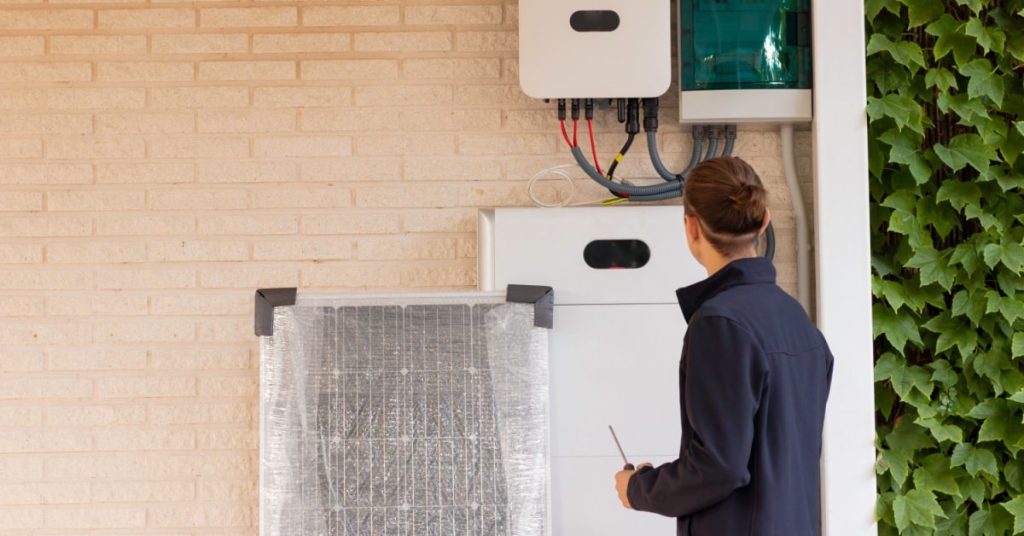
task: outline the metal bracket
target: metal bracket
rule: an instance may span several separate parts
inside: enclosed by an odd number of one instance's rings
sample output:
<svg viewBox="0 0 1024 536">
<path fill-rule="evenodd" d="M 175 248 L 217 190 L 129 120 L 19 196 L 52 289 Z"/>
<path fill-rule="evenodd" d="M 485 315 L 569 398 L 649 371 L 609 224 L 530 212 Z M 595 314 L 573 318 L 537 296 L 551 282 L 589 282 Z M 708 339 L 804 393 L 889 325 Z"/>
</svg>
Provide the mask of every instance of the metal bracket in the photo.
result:
<svg viewBox="0 0 1024 536">
<path fill-rule="evenodd" d="M 506 301 L 512 303 L 517 303 L 534 304 L 535 326 L 549 329 L 553 329 L 553 318 L 554 292 L 552 287 L 543 286 L 521 285 L 508 285 L 506 295 Z"/>
<path fill-rule="evenodd" d="M 281 306 L 291 306 L 296 304 L 297 288 L 276 288 L 274 289 L 260 289 L 255 292 L 255 334 L 258 336 L 273 336 L 274 308 Z"/>
</svg>

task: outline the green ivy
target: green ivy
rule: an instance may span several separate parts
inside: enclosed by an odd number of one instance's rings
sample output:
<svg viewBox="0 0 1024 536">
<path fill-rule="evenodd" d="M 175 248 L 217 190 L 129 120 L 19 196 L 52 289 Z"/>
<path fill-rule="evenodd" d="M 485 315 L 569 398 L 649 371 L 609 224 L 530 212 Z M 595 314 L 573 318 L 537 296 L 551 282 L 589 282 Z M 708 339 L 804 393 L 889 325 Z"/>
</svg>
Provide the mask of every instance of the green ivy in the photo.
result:
<svg viewBox="0 0 1024 536">
<path fill-rule="evenodd" d="M 1024 0 L 866 0 L 868 93 L 872 211 L 877 457 L 879 533 L 885 535 L 995 535 L 1024 533 L 1024 261 L 1024 83 Z"/>
</svg>

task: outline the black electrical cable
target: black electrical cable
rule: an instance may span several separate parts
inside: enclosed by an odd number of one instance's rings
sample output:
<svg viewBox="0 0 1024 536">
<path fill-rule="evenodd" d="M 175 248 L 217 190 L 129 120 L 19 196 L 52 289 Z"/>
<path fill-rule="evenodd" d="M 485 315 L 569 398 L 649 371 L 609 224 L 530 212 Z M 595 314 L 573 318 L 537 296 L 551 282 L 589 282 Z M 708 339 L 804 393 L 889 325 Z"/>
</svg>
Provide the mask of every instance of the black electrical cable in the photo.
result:
<svg viewBox="0 0 1024 536">
<path fill-rule="evenodd" d="M 607 176 L 610 180 L 614 179 L 615 172 L 619 164 L 628 153 L 634 143 L 636 135 L 632 133 L 630 133 L 625 143 L 620 150 L 617 156 L 609 166 Z"/>
</svg>

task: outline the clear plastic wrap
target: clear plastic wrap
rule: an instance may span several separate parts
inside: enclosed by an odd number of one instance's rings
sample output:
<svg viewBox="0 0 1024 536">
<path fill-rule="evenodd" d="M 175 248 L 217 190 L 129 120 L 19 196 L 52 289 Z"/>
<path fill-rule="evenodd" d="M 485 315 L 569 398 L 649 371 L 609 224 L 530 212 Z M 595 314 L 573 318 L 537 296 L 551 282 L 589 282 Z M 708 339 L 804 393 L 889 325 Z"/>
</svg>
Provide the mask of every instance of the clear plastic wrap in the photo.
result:
<svg viewBox="0 0 1024 536">
<path fill-rule="evenodd" d="M 542 536 L 548 533 L 548 378 L 546 329 L 534 327 L 533 306 L 460 297 L 456 301 L 401 304 L 390 298 L 374 304 L 338 299 L 275 309 L 274 336 L 261 340 L 261 447 L 260 520 L 262 536 L 490 535 Z"/>
</svg>

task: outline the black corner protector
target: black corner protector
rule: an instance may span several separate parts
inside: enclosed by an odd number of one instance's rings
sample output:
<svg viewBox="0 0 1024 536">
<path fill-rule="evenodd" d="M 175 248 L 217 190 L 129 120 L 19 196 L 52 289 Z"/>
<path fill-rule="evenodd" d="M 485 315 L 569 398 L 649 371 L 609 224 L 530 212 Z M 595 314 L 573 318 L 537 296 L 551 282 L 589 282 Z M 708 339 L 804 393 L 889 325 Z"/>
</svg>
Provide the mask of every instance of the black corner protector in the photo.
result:
<svg viewBox="0 0 1024 536">
<path fill-rule="evenodd" d="M 553 329 L 553 320 L 554 292 L 552 287 L 543 286 L 521 285 L 507 285 L 506 301 L 512 303 L 519 303 L 534 304 L 535 326 L 549 329 Z"/>
<path fill-rule="evenodd" d="M 289 306 L 296 304 L 297 288 L 275 288 L 273 289 L 260 289 L 255 292 L 255 334 L 258 336 L 273 336 L 274 308 L 281 306 Z"/>
</svg>

